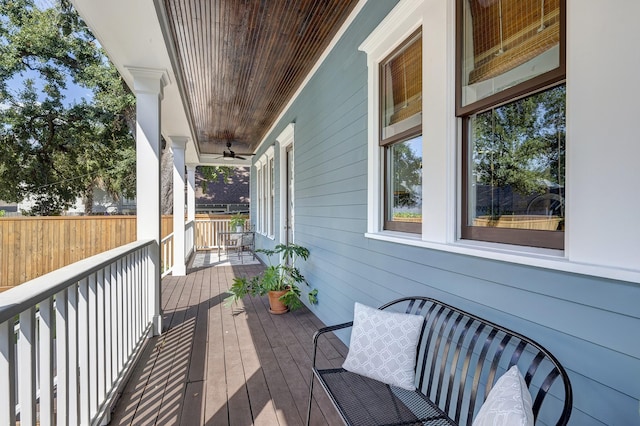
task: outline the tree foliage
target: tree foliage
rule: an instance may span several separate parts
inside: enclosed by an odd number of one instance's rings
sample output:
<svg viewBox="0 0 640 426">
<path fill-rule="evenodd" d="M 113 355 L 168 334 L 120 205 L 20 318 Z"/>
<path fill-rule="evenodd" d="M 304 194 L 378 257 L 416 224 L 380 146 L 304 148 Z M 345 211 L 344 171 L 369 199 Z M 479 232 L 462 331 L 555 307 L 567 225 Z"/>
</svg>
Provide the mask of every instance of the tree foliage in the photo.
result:
<svg viewBox="0 0 640 426">
<path fill-rule="evenodd" d="M 225 183 L 228 182 L 229 177 L 234 173 L 234 168 L 227 166 L 199 166 L 198 169 L 202 178 L 201 183 L 201 188 L 205 194 L 207 190 L 207 186 L 209 182 L 219 182 L 221 178 Z"/>
<path fill-rule="evenodd" d="M 415 207 L 421 198 L 422 170 L 422 156 L 416 151 L 415 146 L 422 144 L 422 138 L 418 137 L 402 143 L 394 144 L 391 149 L 393 158 L 393 169 L 394 203 L 394 207 Z"/>
<path fill-rule="evenodd" d="M 0 0 L 0 137 L 3 148 L 0 152 L 0 199 L 16 202 L 30 196 L 35 203 L 31 213 L 45 215 L 56 214 L 70 206 L 78 196 L 84 196 L 91 209 L 91 195 L 95 187 L 100 187 L 116 197 L 120 194 L 132 198 L 135 191 L 135 153 L 132 129 L 135 118 L 135 99 L 84 23 L 66 0 L 60 0 L 52 7 L 41 11 L 32 0 Z M 71 101 L 65 97 L 70 86 L 85 88 L 90 99 Z"/>
</svg>

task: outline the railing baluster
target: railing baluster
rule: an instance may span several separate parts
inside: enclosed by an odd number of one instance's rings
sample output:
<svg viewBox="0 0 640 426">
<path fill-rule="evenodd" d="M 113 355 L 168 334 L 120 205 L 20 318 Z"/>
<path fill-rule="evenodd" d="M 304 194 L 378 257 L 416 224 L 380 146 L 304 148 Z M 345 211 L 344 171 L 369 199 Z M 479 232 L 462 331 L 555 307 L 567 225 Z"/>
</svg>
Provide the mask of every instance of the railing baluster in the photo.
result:
<svg viewBox="0 0 640 426">
<path fill-rule="evenodd" d="M 131 349 L 133 349 L 135 342 L 135 338 L 138 334 L 137 312 L 138 310 L 138 292 L 137 292 L 139 277 L 139 270 L 137 262 L 137 254 L 132 254 L 131 258 L 132 264 L 132 277 L 131 290 L 132 294 L 131 315 L 131 322 L 129 326 L 132 331 L 131 336 L 132 337 L 131 344 Z"/>
<path fill-rule="evenodd" d="M 57 389 L 56 400 L 56 424 L 59 426 L 65 426 L 69 424 L 69 377 L 68 360 L 69 356 L 68 331 L 68 305 L 67 290 L 62 290 L 56 294 L 55 299 L 56 323 L 56 385 Z"/>
<path fill-rule="evenodd" d="M 118 262 L 111 265 L 110 272 L 111 278 L 111 282 L 110 286 L 111 290 L 111 306 L 110 310 L 112 314 L 111 325 L 111 381 L 114 383 L 117 378 L 119 369 L 118 364 L 119 347 L 118 346 L 118 336 L 119 324 L 121 321 L 118 314 L 118 291 L 117 274 Z"/>
<path fill-rule="evenodd" d="M 19 366 L 18 373 L 19 387 L 18 391 L 20 408 L 20 418 L 21 426 L 35 425 L 36 421 L 36 353 L 35 330 L 35 306 L 23 311 L 19 316 L 18 354 Z"/>
<path fill-rule="evenodd" d="M 137 253 L 137 258 L 136 263 L 138 271 L 137 278 L 138 279 L 136 287 L 137 295 L 137 300 L 138 302 L 136 306 L 137 311 L 136 314 L 137 331 L 136 336 L 140 336 L 143 330 L 142 307 L 143 303 L 142 300 L 142 290 L 143 274 L 144 272 L 142 266 L 142 257 L 141 253 Z"/>
<path fill-rule="evenodd" d="M 126 333 L 125 365 L 127 363 L 132 349 L 133 338 L 131 325 L 132 319 L 133 297 L 133 293 L 132 289 L 133 285 L 133 273 L 132 256 L 130 253 L 126 259 L 127 265 L 126 274 L 127 278 L 126 283 L 126 300 L 127 304 L 126 311 L 126 316 L 127 320 L 125 325 Z"/>
<path fill-rule="evenodd" d="M 98 388 L 98 368 L 97 327 L 97 291 L 96 274 L 94 273 L 89 276 L 89 364 L 89 378 L 90 388 L 89 395 L 90 399 L 89 412 L 91 417 L 97 412 Z"/>
<path fill-rule="evenodd" d="M 149 281 L 149 269 L 148 265 L 149 259 L 149 248 L 145 246 L 143 253 L 142 269 L 143 273 L 143 293 L 144 301 L 142 304 L 143 318 L 143 322 L 145 326 L 148 322 L 152 320 L 149 314 L 149 306 L 147 302 L 149 299 L 149 294 L 150 294 L 148 285 Z"/>
<path fill-rule="evenodd" d="M 124 295 L 123 270 L 124 266 L 123 264 L 124 260 L 122 258 L 118 260 L 117 275 L 118 301 L 117 309 L 119 322 L 117 339 L 118 345 L 118 366 L 117 371 L 121 371 L 124 365 L 124 344 L 125 346 L 124 330 L 126 321 L 125 314 L 123 307 L 125 302 Z"/>
<path fill-rule="evenodd" d="M 15 410 L 16 406 L 15 369 L 15 342 L 14 321 L 11 320 L 0 323 L 0 394 L 3 395 L 0 399 L 0 424 L 5 425 L 14 425 L 16 418 Z"/>
<path fill-rule="evenodd" d="M 129 292 L 130 290 L 129 297 L 132 303 L 129 303 L 129 315 L 130 321 L 128 325 L 129 331 L 129 344 L 127 354 L 127 360 L 129 362 L 130 356 L 133 351 L 135 343 L 136 331 L 135 317 L 136 305 L 136 291 L 135 291 L 137 280 L 137 273 L 135 261 L 135 254 L 131 254 L 129 258 L 130 264 L 130 272 L 131 278 Z"/>
<path fill-rule="evenodd" d="M 138 253 L 137 265 L 139 271 L 138 276 L 138 286 L 137 284 L 138 298 L 137 313 L 138 331 L 137 336 L 140 336 L 144 329 L 144 314 L 143 307 L 144 303 L 143 292 L 143 284 L 145 275 L 144 273 L 142 253 Z"/>
<path fill-rule="evenodd" d="M 104 270 L 102 269 L 97 271 L 96 282 L 97 289 L 96 298 L 97 308 L 96 312 L 97 326 L 97 340 L 96 344 L 97 354 L 97 378 L 96 382 L 97 386 L 97 390 L 96 411 L 99 402 L 104 400 L 106 393 L 106 383 L 105 376 L 106 372 L 105 361 L 105 325 L 105 302 L 104 279 Z"/>
<path fill-rule="evenodd" d="M 44 426 L 53 425 L 53 411 L 54 392 L 53 373 L 54 369 L 53 358 L 53 339 L 54 335 L 53 330 L 54 325 L 53 304 L 52 298 L 48 298 L 39 304 L 39 311 L 40 315 L 39 326 L 39 347 L 40 351 L 39 362 L 39 368 L 40 378 L 39 383 L 40 395 L 40 425 Z"/>
<path fill-rule="evenodd" d="M 79 424 L 86 425 L 90 424 L 90 382 L 91 376 L 89 370 L 90 359 L 89 338 L 89 332 L 90 328 L 89 323 L 89 280 L 86 278 L 80 281 L 79 286 L 78 309 L 78 355 L 79 377 Z"/>
<path fill-rule="evenodd" d="M 68 391 L 69 399 L 68 425 L 74 425 L 79 424 L 80 405 L 79 401 L 80 389 L 79 376 L 80 378 L 79 349 L 79 340 L 80 334 L 78 328 L 79 315 L 78 308 L 78 297 L 79 287 L 77 283 L 69 287 L 67 292 L 68 304 L 68 357 L 69 393 Z"/>
<path fill-rule="evenodd" d="M 104 308 L 105 312 L 104 319 L 104 323 L 105 327 L 104 332 L 105 347 L 104 345 L 105 367 L 105 375 L 106 391 L 110 390 L 113 384 L 112 373 L 112 359 L 113 355 L 112 350 L 112 327 L 113 323 L 112 310 L 112 297 L 111 274 L 111 264 L 104 269 L 104 295 L 105 299 Z"/>
</svg>

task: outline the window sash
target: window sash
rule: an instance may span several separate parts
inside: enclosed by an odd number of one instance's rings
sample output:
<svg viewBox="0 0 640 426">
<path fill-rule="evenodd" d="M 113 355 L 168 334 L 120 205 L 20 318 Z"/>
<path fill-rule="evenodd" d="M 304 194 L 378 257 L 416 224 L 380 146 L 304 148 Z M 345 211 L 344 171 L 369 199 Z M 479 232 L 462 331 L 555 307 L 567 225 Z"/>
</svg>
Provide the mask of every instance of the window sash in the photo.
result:
<svg viewBox="0 0 640 426">
<path fill-rule="evenodd" d="M 565 140 L 565 126 L 563 121 L 552 126 L 547 124 L 539 129 L 541 133 L 533 133 L 531 138 L 518 134 L 509 134 L 496 118 L 501 133 L 488 133 L 496 136 L 499 142 L 494 145 L 483 140 L 483 148 L 491 153 L 483 153 L 476 149 L 471 130 L 475 115 L 463 118 L 462 186 L 463 190 L 461 224 L 461 238 L 468 239 L 555 249 L 564 249 L 564 234 Z M 504 169 L 499 166 L 504 163 L 491 159 L 479 160 L 478 157 L 492 155 L 494 151 L 497 157 L 504 156 L 508 149 L 528 153 L 527 149 L 538 149 L 539 156 L 528 155 L 520 158 L 520 163 L 511 160 Z M 536 199 L 546 195 L 552 201 L 560 202 L 560 211 L 541 213 L 537 210 L 529 211 Z M 485 214 L 477 216 L 479 191 L 480 185 L 485 185 L 493 198 L 494 192 L 497 202 L 481 203 L 489 207 Z M 486 177 L 480 181 L 472 181 L 473 170 L 472 161 L 478 165 L 478 174 Z M 548 189 L 536 196 L 537 186 L 542 186 L 544 181 Z M 499 113 L 489 110 L 483 114 L 510 115 L 503 111 Z M 537 122 L 542 118 L 532 112 L 532 122 Z M 546 140 L 549 144 L 555 140 L 558 145 L 540 146 Z M 511 176 L 519 166 L 522 176 Z M 497 106 L 496 110 L 503 110 L 509 106 Z M 537 165 L 536 170 L 530 170 L 530 164 Z M 564 120 L 564 104 L 560 112 Z M 522 115 L 527 115 L 523 107 Z M 543 175 L 553 171 L 553 175 Z M 535 145 L 527 146 L 530 141 Z M 558 88 L 554 86 L 549 92 Z M 511 156 L 515 161 L 519 158 Z M 555 129 L 555 133 L 548 132 Z M 555 134 L 557 138 L 550 137 Z M 546 168 L 541 164 L 547 164 Z M 472 203 L 472 197 L 476 202 Z"/>
<path fill-rule="evenodd" d="M 566 74 L 566 32 L 565 28 L 566 18 L 566 0 L 556 0 L 559 4 L 559 12 L 554 12 L 554 16 L 559 16 L 558 22 L 559 28 L 559 62 L 557 67 L 530 78 L 490 95 L 467 104 L 463 104 L 464 70 L 464 48 L 463 44 L 464 36 L 464 4 L 469 0 L 457 0 L 456 7 L 456 115 L 461 117 L 485 110 L 497 105 L 517 99 L 563 81 Z M 555 22 L 555 17 L 553 22 L 546 20 L 547 24 Z M 493 0 L 480 0 L 482 1 L 493 2 Z M 514 63 L 522 60 L 516 58 Z M 520 57 L 526 57 L 523 52 Z"/>
<path fill-rule="evenodd" d="M 462 118 L 462 177 L 461 216 L 460 235 L 462 239 L 466 239 L 564 250 L 564 230 L 554 231 L 506 228 L 490 226 L 474 226 L 470 220 L 470 199 L 474 196 L 471 192 L 470 185 L 471 150 L 470 125 L 472 116 L 534 94 L 563 83 L 565 79 L 565 42 L 566 0 L 550 0 L 558 2 L 559 12 L 554 12 L 559 18 L 559 58 L 557 67 L 516 84 L 508 88 L 467 104 L 463 104 L 464 45 L 464 11 L 465 3 L 469 0 L 457 0 L 456 19 L 456 115 Z M 513 64 L 504 64 L 504 67 L 517 66 L 523 59 L 513 59 Z M 498 3 L 509 2 L 518 6 L 522 3 L 511 0 L 502 0 Z M 488 4 L 498 2 L 494 0 L 473 0 Z M 477 72 L 477 79 L 486 77 Z"/>
<path fill-rule="evenodd" d="M 414 134 L 421 129 L 422 115 L 422 33 L 420 28 L 409 37 L 390 55 L 379 63 L 379 76 L 380 84 L 379 88 L 380 98 L 379 113 L 381 145 L 391 143 L 403 139 L 408 135 Z"/>
<path fill-rule="evenodd" d="M 396 196 L 395 192 L 393 178 L 396 174 L 394 170 L 393 160 L 390 154 L 394 146 L 410 141 L 420 137 L 420 145 L 422 142 L 422 133 L 418 132 L 395 144 L 388 144 L 383 148 L 384 168 L 384 229 L 396 231 L 420 234 L 422 231 L 422 202 L 419 203 L 420 214 L 420 218 L 402 220 L 400 219 L 394 219 L 395 215 L 396 202 L 394 202 Z M 420 188 L 417 195 L 421 200 L 422 194 L 422 174 L 420 170 L 419 175 Z M 422 162 L 422 156 L 419 161 Z"/>
</svg>

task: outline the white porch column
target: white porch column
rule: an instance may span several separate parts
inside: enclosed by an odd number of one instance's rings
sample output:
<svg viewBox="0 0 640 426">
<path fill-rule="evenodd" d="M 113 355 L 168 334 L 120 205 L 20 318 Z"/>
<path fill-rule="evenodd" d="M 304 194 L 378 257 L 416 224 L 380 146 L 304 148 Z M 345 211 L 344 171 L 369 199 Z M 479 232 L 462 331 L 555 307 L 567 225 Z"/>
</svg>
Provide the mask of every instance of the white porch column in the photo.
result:
<svg viewBox="0 0 640 426">
<path fill-rule="evenodd" d="M 195 176 L 196 164 L 187 164 L 187 221 L 189 222 L 195 220 Z"/>
<path fill-rule="evenodd" d="M 153 239 L 155 243 L 149 247 L 150 256 L 149 277 L 149 292 L 151 320 L 153 325 L 152 330 L 153 335 L 159 335 L 162 330 L 160 277 L 161 273 L 160 259 L 161 221 L 160 196 L 160 167 L 161 145 L 160 120 L 161 101 L 163 96 L 163 87 L 169 83 L 167 72 L 161 70 L 131 67 L 127 67 L 134 78 L 134 89 L 136 96 L 136 141 L 137 163 L 136 187 L 137 201 L 137 240 Z"/>
<path fill-rule="evenodd" d="M 173 171 L 173 265 L 172 276 L 186 276 L 185 253 L 185 190 L 185 150 L 188 137 L 178 136 L 169 136 L 173 158 L 173 162 L 174 166 Z"/>
</svg>

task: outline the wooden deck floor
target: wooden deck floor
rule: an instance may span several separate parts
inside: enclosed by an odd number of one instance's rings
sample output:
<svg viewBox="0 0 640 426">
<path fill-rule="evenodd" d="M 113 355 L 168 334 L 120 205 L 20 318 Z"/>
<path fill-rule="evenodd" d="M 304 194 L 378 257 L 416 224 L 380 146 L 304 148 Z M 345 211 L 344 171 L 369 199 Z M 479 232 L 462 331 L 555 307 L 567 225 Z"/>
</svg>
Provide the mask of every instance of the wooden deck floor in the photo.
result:
<svg viewBox="0 0 640 426">
<path fill-rule="evenodd" d="M 280 316 L 268 314 L 268 299 L 246 297 L 242 304 L 230 308 L 223 305 L 226 291 L 236 275 L 251 275 L 260 272 L 262 265 L 210 267 L 192 271 L 185 277 L 166 277 L 163 281 L 163 334 L 150 340 L 115 408 L 110 425 L 165 425 L 303 425 L 306 418 L 313 332 L 323 325 L 307 308 Z M 316 425 L 339 425 L 341 421 L 327 398 L 321 390 L 315 393 L 311 424 Z M 336 338 L 332 336 L 323 342 L 318 360 L 324 365 L 337 366 L 342 363 L 347 348 Z"/>
</svg>

